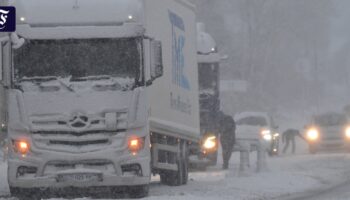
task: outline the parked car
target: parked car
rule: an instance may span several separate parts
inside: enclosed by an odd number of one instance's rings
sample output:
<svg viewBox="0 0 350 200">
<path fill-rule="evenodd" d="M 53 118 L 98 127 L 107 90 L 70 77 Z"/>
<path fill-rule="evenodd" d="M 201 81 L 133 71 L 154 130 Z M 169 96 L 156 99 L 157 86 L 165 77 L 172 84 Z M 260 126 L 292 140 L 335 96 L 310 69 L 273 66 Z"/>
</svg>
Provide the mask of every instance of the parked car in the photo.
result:
<svg viewBox="0 0 350 200">
<path fill-rule="evenodd" d="M 313 154 L 321 150 L 350 150 L 350 125 L 348 117 L 345 114 L 333 112 L 323 114 L 319 115 L 313 117 L 311 124 L 306 126 L 305 137 L 307 139 L 309 146 L 309 152 Z"/>
<path fill-rule="evenodd" d="M 269 114 L 262 112 L 243 112 L 235 116 L 236 126 L 237 126 L 236 131 L 236 138 L 239 140 L 258 140 L 265 146 L 267 150 L 270 155 L 278 155 L 279 151 L 279 145 L 280 135 L 278 132 L 278 126 L 274 122 L 273 118 Z"/>
</svg>

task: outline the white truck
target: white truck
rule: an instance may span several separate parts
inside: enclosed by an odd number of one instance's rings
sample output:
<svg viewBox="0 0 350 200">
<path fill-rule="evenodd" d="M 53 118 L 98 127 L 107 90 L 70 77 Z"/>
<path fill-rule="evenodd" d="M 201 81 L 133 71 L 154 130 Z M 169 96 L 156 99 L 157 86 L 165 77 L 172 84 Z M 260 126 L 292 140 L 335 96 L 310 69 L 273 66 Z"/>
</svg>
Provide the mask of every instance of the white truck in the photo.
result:
<svg viewBox="0 0 350 200">
<path fill-rule="evenodd" d="M 1 82 L 7 90 L 8 102 L 8 132 L 10 144 L 8 166 L 8 178 L 11 194 L 20 198 L 26 198 L 60 196 L 92 196 L 100 194 L 119 195 L 120 191 L 128 193 L 132 197 L 142 197 L 147 195 L 151 174 L 159 174 L 162 183 L 175 186 L 186 184 L 188 177 L 188 144 L 200 142 L 199 118 L 198 79 L 196 41 L 195 6 L 186 0 L 35 0 L 17 0 L 11 1 L 17 10 L 17 32 L 1 37 L 3 78 Z"/>
</svg>

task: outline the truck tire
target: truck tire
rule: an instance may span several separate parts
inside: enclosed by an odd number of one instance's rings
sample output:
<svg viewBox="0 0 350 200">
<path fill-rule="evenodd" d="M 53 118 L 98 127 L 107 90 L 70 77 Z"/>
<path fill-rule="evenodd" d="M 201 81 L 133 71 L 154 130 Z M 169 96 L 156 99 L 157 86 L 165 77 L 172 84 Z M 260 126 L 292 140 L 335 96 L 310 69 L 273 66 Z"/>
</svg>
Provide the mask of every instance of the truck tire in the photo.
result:
<svg viewBox="0 0 350 200">
<path fill-rule="evenodd" d="M 183 151 L 182 149 L 183 154 L 182 159 L 183 159 L 182 163 L 183 171 L 183 175 L 182 184 L 185 185 L 186 185 L 188 181 L 189 167 L 189 157 L 188 146 L 186 142 L 184 142 L 182 147 Z"/>
<path fill-rule="evenodd" d="M 165 170 L 160 173 L 160 177 L 161 183 L 170 186 L 179 186 L 183 184 L 183 177 L 184 177 L 183 173 L 184 167 L 183 169 L 182 159 L 178 159 L 177 164 L 179 170 L 177 171 L 175 171 Z"/>
<path fill-rule="evenodd" d="M 188 183 L 188 175 L 189 169 L 188 171 L 189 166 L 188 151 L 188 147 L 186 142 L 181 142 L 180 144 L 180 148 L 181 152 L 180 153 L 177 157 L 177 165 L 179 170 L 177 171 L 162 171 L 160 174 L 161 183 L 171 186 L 180 186 Z"/>
</svg>

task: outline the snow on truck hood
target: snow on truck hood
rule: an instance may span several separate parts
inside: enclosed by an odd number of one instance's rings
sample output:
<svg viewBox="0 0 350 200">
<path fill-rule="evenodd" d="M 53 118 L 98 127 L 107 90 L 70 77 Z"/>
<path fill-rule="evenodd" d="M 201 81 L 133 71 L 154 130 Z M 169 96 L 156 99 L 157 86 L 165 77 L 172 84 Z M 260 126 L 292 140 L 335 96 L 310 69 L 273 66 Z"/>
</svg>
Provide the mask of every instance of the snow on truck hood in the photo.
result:
<svg viewBox="0 0 350 200">
<path fill-rule="evenodd" d="M 96 92 L 86 91 L 74 93 L 66 91 L 62 92 L 24 92 L 17 91 L 10 94 L 10 107 L 13 119 L 9 125 L 14 129 L 28 129 L 33 132 L 40 131 L 70 131 L 81 132 L 95 130 L 116 130 L 120 129 L 124 130 L 128 128 L 129 119 L 134 120 L 134 116 L 136 111 L 133 104 L 138 103 L 139 94 L 138 89 L 134 91 L 110 91 Z"/>
<path fill-rule="evenodd" d="M 110 111 L 115 110 L 122 110 L 127 108 L 129 101 L 132 97 L 131 93 L 117 92 L 102 92 L 92 93 L 88 92 L 78 93 L 61 92 L 53 93 L 30 93 L 23 93 L 23 100 L 28 116 L 35 116 L 50 115 L 61 114 L 70 115 L 72 111 L 83 111 L 89 113 L 98 113 Z"/>
</svg>

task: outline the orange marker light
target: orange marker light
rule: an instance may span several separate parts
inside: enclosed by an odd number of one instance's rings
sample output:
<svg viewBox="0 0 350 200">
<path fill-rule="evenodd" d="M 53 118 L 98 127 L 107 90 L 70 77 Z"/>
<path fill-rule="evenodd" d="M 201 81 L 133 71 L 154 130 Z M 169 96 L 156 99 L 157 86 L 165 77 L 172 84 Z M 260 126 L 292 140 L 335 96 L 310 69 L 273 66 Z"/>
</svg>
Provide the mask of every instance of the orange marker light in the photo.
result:
<svg viewBox="0 0 350 200">
<path fill-rule="evenodd" d="M 23 141 L 16 141 L 15 143 L 15 147 L 16 151 L 22 154 L 27 154 L 29 152 L 30 146 L 28 143 L 28 142 L 21 140 Z"/>
<path fill-rule="evenodd" d="M 139 151 L 143 148 L 144 143 L 142 138 L 137 137 L 133 137 L 129 139 L 128 146 L 129 150 L 135 154 L 133 155 L 137 155 L 135 153 Z"/>
</svg>

